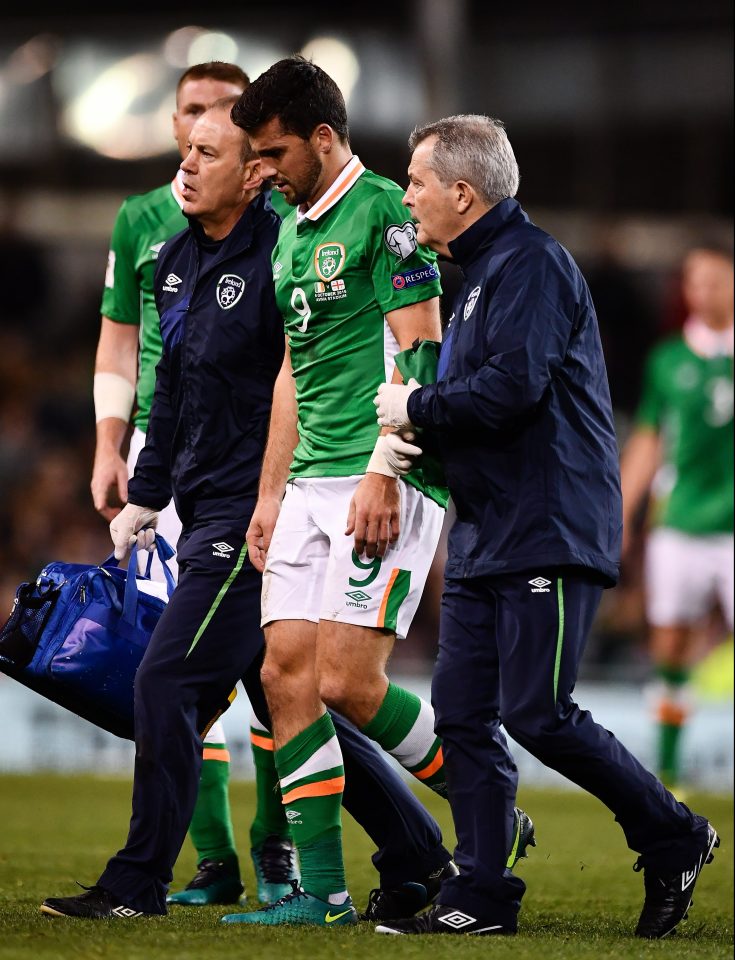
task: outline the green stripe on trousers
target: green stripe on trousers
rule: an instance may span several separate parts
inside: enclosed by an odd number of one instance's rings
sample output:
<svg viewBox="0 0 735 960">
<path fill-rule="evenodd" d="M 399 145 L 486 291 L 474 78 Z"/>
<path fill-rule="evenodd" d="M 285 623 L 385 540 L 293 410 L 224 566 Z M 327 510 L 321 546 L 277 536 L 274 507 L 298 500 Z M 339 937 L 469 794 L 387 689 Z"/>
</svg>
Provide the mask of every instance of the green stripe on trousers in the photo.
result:
<svg viewBox="0 0 735 960">
<path fill-rule="evenodd" d="M 223 599 L 227 591 L 242 567 L 247 553 L 247 544 L 244 544 L 241 550 L 236 563 L 228 578 L 220 589 L 216 597 L 199 628 L 185 657 L 185 659 L 190 655 L 196 646 Z"/>
<path fill-rule="evenodd" d="M 554 702 L 556 702 L 557 696 L 561 657 L 564 631 L 564 605 L 562 579 L 558 577 L 557 584 L 558 618 L 558 629 L 554 671 Z"/>
</svg>

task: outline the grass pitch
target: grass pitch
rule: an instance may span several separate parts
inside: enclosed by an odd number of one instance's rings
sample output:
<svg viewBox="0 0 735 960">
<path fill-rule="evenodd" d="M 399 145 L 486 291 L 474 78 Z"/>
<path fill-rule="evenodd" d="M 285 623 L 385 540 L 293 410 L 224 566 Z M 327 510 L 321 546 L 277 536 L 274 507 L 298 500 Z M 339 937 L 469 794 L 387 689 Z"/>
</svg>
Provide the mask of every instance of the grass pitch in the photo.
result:
<svg viewBox="0 0 735 960">
<path fill-rule="evenodd" d="M 695 907 L 675 936 L 660 942 L 639 941 L 632 934 L 642 902 L 642 878 L 630 869 L 635 859 L 608 810 L 582 792 L 523 790 L 518 801 L 535 820 L 538 845 L 516 869 L 528 885 L 516 938 L 431 937 L 391 937 L 375 935 L 371 924 L 323 930 L 223 927 L 217 919 L 234 908 L 173 908 L 168 917 L 128 921 L 73 921 L 46 917 L 37 910 L 44 897 L 74 895 L 75 880 L 92 885 L 108 858 L 124 843 L 130 812 L 130 780 L 73 776 L 0 776 L 0 959 L 5 960 L 245 960 L 336 960 L 340 958 L 396 960 L 491 957 L 500 960 L 596 960 L 664 957 L 668 960 L 733 957 L 733 804 L 731 798 L 695 795 L 686 799 L 691 808 L 711 819 L 723 841 L 713 863 L 704 869 L 695 891 Z M 349 888 L 359 910 L 378 879 L 370 861 L 371 843 L 350 818 L 345 816 L 345 846 Z M 255 890 L 247 840 L 253 789 L 250 783 L 233 783 L 231 800 L 246 889 Z M 448 807 L 428 791 L 416 788 L 439 821 L 450 850 L 454 841 Z M 173 889 L 180 889 L 192 876 L 196 862 L 188 839 L 176 868 Z"/>
</svg>

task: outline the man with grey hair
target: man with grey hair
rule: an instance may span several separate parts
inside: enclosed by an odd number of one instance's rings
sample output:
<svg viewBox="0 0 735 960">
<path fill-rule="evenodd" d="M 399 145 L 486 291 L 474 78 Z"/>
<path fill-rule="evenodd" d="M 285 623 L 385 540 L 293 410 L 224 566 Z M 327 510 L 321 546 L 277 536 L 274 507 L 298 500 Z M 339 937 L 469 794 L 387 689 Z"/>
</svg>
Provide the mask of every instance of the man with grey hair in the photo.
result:
<svg viewBox="0 0 735 960">
<path fill-rule="evenodd" d="M 618 579 L 622 522 L 618 456 L 606 371 L 596 317 L 587 285 L 570 253 L 532 222 L 513 198 L 520 183 L 517 164 L 502 123 L 484 116 L 459 115 L 414 130 L 408 189 L 403 200 L 417 222 L 417 240 L 458 263 L 465 278 L 443 340 L 436 384 L 382 384 L 375 399 L 379 424 L 418 433 L 418 443 L 439 451 L 457 513 L 449 538 L 437 660 L 432 688 L 437 734 L 443 739 L 449 796 L 456 830 L 458 875 L 443 882 L 436 905 L 419 917 L 378 925 L 378 932 L 515 934 L 524 883 L 505 868 L 518 775 L 500 726 L 538 759 L 599 798 L 615 815 L 645 874 L 645 903 L 635 934 L 651 939 L 668 935 L 686 915 L 697 876 L 720 842 L 712 825 L 682 804 L 615 739 L 572 700 L 580 659 L 603 590 Z"/>
</svg>

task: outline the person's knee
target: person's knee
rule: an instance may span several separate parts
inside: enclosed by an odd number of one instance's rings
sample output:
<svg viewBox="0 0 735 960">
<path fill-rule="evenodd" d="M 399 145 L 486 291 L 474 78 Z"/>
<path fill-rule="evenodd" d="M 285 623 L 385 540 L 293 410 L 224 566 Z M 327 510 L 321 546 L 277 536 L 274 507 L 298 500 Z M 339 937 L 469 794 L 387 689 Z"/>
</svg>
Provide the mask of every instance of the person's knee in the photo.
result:
<svg viewBox="0 0 735 960">
<path fill-rule="evenodd" d="M 358 677 L 354 671 L 340 669 L 322 662 L 317 674 L 317 685 L 319 697 L 328 708 L 341 714 L 361 729 L 374 718 L 384 700 L 389 681 L 377 664 L 372 671 L 364 669 Z"/>
<path fill-rule="evenodd" d="M 557 716 L 546 711 L 529 709 L 528 705 L 522 707 L 513 706 L 502 712 L 502 722 L 506 732 L 514 740 L 525 748 L 534 753 L 543 752 L 547 745 L 557 738 L 559 731 L 559 720 Z"/>
<path fill-rule="evenodd" d="M 168 666 L 159 664 L 147 663 L 144 659 L 136 672 L 134 682 L 134 697 L 136 703 L 154 701 L 160 703 L 168 703 L 174 697 L 177 685 L 174 671 Z"/>
<path fill-rule="evenodd" d="M 318 681 L 318 691 L 320 699 L 329 708 L 341 713 L 349 718 L 351 714 L 351 705 L 355 690 L 350 690 L 350 685 L 344 674 L 327 670 L 319 672 Z"/>
<path fill-rule="evenodd" d="M 313 682 L 313 668 L 305 658 L 282 652 L 277 649 L 272 649 L 267 651 L 263 664 L 260 670 L 260 679 L 268 701 L 272 702 L 274 697 L 281 695 L 287 691 L 303 689 Z"/>
<path fill-rule="evenodd" d="M 446 682 L 444 675 L 436 671 L 432 680 L 431 693 L 431 701 L 435 714 L 437 724 L 446 717 L 455 712 L 457 697 L 457 688 L 450 683 Z"/>
<path fill-rule="evenodd" d="M 284 684 L 290 679 L 290 672 L 285 665 L 280 662 L 277 658 L 267 658 L 261 668 L 260 677 L 263 688 L 267 697 L 273 696 L 276 691 L 283 688 Z"/>
</svg>

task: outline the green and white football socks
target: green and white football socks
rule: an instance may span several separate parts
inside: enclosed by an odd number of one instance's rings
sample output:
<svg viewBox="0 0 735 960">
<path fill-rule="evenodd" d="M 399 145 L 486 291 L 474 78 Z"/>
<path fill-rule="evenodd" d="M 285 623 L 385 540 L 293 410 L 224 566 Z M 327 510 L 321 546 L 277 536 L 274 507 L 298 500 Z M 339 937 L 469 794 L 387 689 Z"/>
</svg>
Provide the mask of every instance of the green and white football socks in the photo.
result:
<svg viewBox="0 0 735 960">
<path fill-rule="evenodd" d="M 680 783 L 681 765 L 681 740 L 682 732 L 690 712 L 688 683 L 690 672 L 686 667 L 677 667 L 658 664 L 657 671 L 661 682 L 657 690 L 656 719 L 658 730 L 658 750 L 657 761 L 659 778 L 670 789 L 676 789 Z"/>
<path fill-rule="evenodd" d="M 252 713 L 250 724 L 250 742 L 256 777 L 256 812 L 250 828 L 250 843 L 253 848 L 259 847 L 271 835 L 290 837 L 290 832 L 283 807 L 278 776 L 276 769 L 274 743 L 272 734 Z"/>
<path fill-rule="evenodd" d="M 258 901 L 264 904 L 273 903 L 292 891 L 290 880 L 299 879 L 296 852 L 292 842 L 290 829 L 285 815 L 275 763 L 274 742 L 271 731 L 263 725 L 253 713 L 251 717 L 250 736 L 252 753 L 256 774 L 256 813 L 250 828 L 251 856 L 256 877 Z"/>
<path fill-rule="evenodd" d="M 342 850 L 341 805 L 344 783 L 344 770 L 341 752 L 331 717 L 326 713 L 274 753 L 286 815 L 300 859 L 302 888 L 293 880 L 291 892 L 274 904 L 256 912 L 227 915 L 222 922 L 268 925 L 293 924 L 331 926 L 356 922 L 357 915 L 347 893 Z"/>
<path fill-rule="evenodd" d="M 347 894 L 342 852 L 341 806 L 345 778 L 341 752 L 331 717 L 327 712 L 276 752 L 275 757 L 286 815 L 299 854 L 302 887 L 310 893 L 331 903 L 333 895 L 343 902 Z"/>
<path fill-rule="evenodd" d="M 230 765 L 230 754 L 224 742 L 204 743 L 203 758 L 197 800 L 189 831 L 192 842 L 197 852 L 198 862 L 206 859 L 219 860 L 236 855 L 228 792 Z"/>
<path fill-rule="evenodd" d="M 375 716 L 361 731 L 374 740 L 416 778 L 446 799 L 447 791 L 441 740 L 434 732 L 434 712 L 432 707 L 418 696 L 390 682 L 385 697 Z"/>
</svg>

